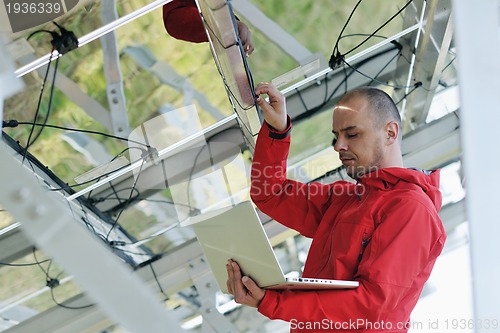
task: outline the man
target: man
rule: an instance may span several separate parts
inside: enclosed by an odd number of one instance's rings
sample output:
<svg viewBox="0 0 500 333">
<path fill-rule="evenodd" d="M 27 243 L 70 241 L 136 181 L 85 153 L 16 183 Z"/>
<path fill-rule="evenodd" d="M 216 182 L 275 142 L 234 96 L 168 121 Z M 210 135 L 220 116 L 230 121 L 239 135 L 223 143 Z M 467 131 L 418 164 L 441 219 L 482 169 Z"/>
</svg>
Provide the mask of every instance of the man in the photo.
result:
<svg viewBox="0 0 500 333">
<path fill-rule="evenodd" d="M 442 250 L 446 237 L 438 212 L 441 206 L 441 195 L 439 191 L 439 171 L 429 172 L 403 168 L 401 152 L 401 120 L 397 109 L 390 97 L 381 90 L 369 87 L 361 88 L 346 94 L 333 109 L 333 121 L 334 147 L 349 175 L 356 180 L 356 184 L 344 181 L 326 185 L 316 183 L 304 184 L 286 178 L 286 162 L 290 141 L 291 122 L 286 113 L 285 98 L 271 83 L 261 83 L 256 88 L 257 102 L 263 111 L 265 120 L 257 140 L 251 172 L 251 198 L 261 210 L 279 222 L 313 239 L 303 273 L 304 277 L 351 280 L 357 280 L 360 284 L 357 289 L 310 291 L 277 291 L 260 289 L 248 276 L 243 276 L 236 262 L 229 261 L 227 265 L 228 275 L 227 287 L 238 303 L 258 307 L 258 311 L 270 318 L 289 321 L 292 332 L 308 331 L 407 332 L 410 315 L 429 276 L 436 259 Z M 269 95 L 269 102 L 265 102 L 261 94 Z"/>
<path fill-rule="evenodd" d="M 168 33 L 174 38 L 195 43 L 207 42 L 208 40 L 198 9 L 194 0 L 173 0 L 163 6 L 163 19 L 164 25 Z M 243 48 L 247 56 L 253 52 L 254 48 L 251 36 L 251 32 L 245 24 L 237 19 L 238 31 Z"/>
</svg>

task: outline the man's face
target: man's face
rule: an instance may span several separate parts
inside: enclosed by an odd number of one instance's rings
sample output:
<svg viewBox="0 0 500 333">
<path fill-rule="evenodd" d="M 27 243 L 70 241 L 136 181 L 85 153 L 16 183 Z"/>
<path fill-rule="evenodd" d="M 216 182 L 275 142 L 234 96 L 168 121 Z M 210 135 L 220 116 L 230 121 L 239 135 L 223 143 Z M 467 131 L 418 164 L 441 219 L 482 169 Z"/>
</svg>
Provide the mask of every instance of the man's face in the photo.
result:
<svg viewBox="0 0 500 333">
<path fill-rule="evenodd" d="M 334 109 L 333 118 L 333 131 L 336 141 L 334 148 L 338 153 L 343 165 L 346 167 L 347 174 L 356 180 L 364 174 L 380 168 L 383 161 L 384 153 L 384 145 L 383 145 L 385 134 L 383 128 L 376 128 L 374 116 L 370 112 L 368 104 L 365 98 L 356 96 L 344 101 L 340 101 Z"/>
</svg>

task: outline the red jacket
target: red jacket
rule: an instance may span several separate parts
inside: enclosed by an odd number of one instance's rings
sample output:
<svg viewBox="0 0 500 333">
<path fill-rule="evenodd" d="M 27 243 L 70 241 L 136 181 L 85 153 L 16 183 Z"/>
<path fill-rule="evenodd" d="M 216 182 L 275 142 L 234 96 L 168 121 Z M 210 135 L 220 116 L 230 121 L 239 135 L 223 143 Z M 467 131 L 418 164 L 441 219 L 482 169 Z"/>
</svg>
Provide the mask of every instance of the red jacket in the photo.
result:
<svg viewBox="0 0 500 333">
<path fill-rule="evenodd" d="M 439 170 L 428 175 L 420 171 L 402 168 L 384 168 L 361 177 L 357 184 L 341 181 L 326 185 L 317 183 L 303 184 L 286 178 L 286 162 L 291 137 L 272 139 L 275 134 L 265 122 L 257 139 L 251 174 L 251 198 L 261 210 L 279 222 L 313 239 L 303 273 L 303 277 L 356 280 L 361 284 L 357 289 L 318 291 L 268 291 L 257 310 L 269 318 L 289 321 L 292 332 L 364 331 L 406 332 L 410 314 L 416 304 L 437 257 L 441 253 L 446 237 L 438 212 L 441 206 L 441 195 L 439 191 Z"/>
<path fill-rule="evenodd" d="M 194 0 L 173 0 L 163 6 L 163 19 L 164 25 L 168 33 L 174 38 L 196 43 L 207 42 L 208 40 L 198 9 Z"/>
</svg>

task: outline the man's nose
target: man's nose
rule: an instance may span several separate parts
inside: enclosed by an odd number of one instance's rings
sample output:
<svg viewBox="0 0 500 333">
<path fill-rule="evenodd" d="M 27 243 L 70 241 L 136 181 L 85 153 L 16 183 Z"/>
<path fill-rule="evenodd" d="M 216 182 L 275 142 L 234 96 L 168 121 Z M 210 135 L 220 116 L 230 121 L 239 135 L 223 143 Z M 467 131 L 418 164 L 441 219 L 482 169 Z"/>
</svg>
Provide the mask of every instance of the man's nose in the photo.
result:
<svg viewBox="0 0 500 333">
<path fill-rule="evenodd" d="M 332 144 L 334 148 L 334 150 L 338 152 L 342 151 L 346 151 L 348 148 L 348 147 L 345 141 L 341 138 L 337 138 L 333 140 Z"/>
</svg>

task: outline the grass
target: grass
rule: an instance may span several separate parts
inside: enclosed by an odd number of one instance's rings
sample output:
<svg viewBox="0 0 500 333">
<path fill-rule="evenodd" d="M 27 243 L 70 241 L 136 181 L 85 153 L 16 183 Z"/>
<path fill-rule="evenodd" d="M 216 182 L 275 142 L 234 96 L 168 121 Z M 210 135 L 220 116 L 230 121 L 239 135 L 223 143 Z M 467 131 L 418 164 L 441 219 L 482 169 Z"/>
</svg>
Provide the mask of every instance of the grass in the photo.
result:
<svg viewBox="0 0 500 333">
<path fill-rule="evenodd" d="M 37 265 L 21 267 L 2 266 L 0 270 L 0 299 L 12 302 L 19 300 L 32 294 L 44 288 L 47 282 L 47 276 L 42 269 L 49 273 L 50 278 L 56 278 L 60 281 L 66 276 L 60 267 L 55 263 L 46 262 L 40 264 L 41 268 Z M 50 292 L 48 291 L 30 299 L 19 305 L 24 306 L 39 312 L 45 311 L 54 305 Z M 53 289 L 55 299 L 60 303 L 81 292 L 81 290 L 71 280 Z M 12 264 L 21 264 L 36 263 L 34 255 L 30 254 Z M 48 258 L 39 251 L 36 251 L 36 256 L 39 262 L 42 262 Z"/>
</svg>

